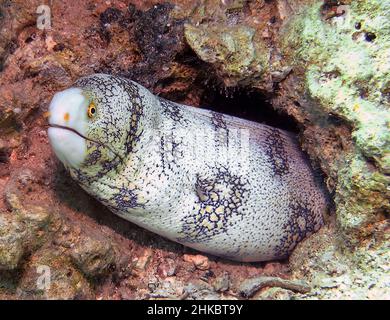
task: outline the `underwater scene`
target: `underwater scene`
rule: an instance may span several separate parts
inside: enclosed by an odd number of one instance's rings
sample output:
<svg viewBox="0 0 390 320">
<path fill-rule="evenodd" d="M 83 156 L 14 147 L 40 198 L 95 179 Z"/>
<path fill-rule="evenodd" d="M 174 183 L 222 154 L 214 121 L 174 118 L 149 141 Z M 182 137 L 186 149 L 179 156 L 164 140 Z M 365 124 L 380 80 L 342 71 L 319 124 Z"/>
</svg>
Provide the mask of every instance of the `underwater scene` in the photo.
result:
<svg viewBox="0 0 390 320">
<path fill-rule="evenodd" d="M 143 300 L 154 301 L 142 314 L 184 316 L 192 310 L 159 306 L 160 300 L 230 300 L 230 307 L 214 305 L 205 311 L 194 309 L 192 315 L 240 315 L 247 300 L 390 300 L 390 0 L 112 0 L 108 1 L 72 0 L 0 0 L 0 300 Z"/>
</svg>

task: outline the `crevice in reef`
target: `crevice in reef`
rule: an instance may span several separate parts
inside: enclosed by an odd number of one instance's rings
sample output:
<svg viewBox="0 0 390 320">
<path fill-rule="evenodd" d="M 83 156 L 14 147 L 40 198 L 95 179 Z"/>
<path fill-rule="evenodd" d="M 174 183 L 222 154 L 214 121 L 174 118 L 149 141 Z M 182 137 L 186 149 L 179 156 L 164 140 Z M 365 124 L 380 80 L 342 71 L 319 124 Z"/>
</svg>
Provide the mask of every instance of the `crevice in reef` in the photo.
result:
<svg viewBox="0 0 390 320">
<path fill-rule="evenodd" d="M 297 123 L 292 117 L 277 110 L 273 107 L 271 101 L 272 96 L 265 94 L 259 90 L 236 86 L 237 87 L 225 87 L 212 66 L 201 60 L 188 46 L 175 56 L 175 62 L 185 66 L 196 71 L 196 76 L 188 90 L 174 90 L 168 93 L 160 94 L 165 98 L 179 103 L 188 104 L 189 97 L 197 97 L 197 103 L 192 105 L 241 118 L 268 125 L 292 132 L 298 134 L 300 131 Z M 172 77 L 163 78 L 157 82 L 155 94 L 163 88 L 172 87 L 181 80 L 174 76 Z"/>
<path fill-rule="evenodd" d="M 275 110 L 267 97 L 258 91 L 249 91 L 239 88 L 218 91 L 206 89 L 202 97 L 200 106 L 215 111 L 264 124 L 299 134 L 299 130 L 295 121 L 290 117 Z"/>
</svg>

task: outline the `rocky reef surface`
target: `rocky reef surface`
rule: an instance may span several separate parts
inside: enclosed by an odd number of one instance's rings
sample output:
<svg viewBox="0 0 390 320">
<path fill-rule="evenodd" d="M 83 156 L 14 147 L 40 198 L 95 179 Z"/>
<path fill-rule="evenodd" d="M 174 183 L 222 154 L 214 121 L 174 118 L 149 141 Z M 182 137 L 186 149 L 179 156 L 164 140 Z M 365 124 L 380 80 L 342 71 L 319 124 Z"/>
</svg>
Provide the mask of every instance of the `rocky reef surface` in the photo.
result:
<svg viewBox="0 0 390 320">
<path fill-rule="evenodd" d="M 159 2 L 155 1 L 54 1 L 49 5 L 51 29 L 37 29 L 37 10 L 42 1 L 0 1 L 0 299 L 320 299 L 390 299 L 389 211 L 390 207 L 390 1 L 370 0 L 343 1 L 295 0 L 212 0 Z M 299 135 L 302 147 L 309 155 L 315 168 L 321 171 L 334 203 L 325 227 L 299 245 L 287 261 L 260 263 L 238 263 L 200 254 L 141 229 L 115 216 L 80 189 L 67 175 L 48 145 L 44 114 L 54 93 L 71 85 L 77 78 L 96 72 L 115 74 L 136 80 L 157 94 L 180 103 L 207 107 L 245 117 L 258 113 L 267 116 L 259 120 L 288 129 L 292 126 Z"/>
</svg>

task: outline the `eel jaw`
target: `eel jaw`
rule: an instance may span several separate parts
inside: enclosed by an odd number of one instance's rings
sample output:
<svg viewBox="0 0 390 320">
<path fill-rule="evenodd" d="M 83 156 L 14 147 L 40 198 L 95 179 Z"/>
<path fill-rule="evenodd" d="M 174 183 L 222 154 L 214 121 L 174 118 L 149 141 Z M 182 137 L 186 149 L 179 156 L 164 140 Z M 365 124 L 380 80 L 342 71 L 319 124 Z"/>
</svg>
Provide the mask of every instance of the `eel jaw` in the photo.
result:
<svg viewBox="0 0 390 320">
<path fill-rule="evenodd" d="M 85 159 L 87 154 L 86 132 L 87 128 L 87 110 L 89 101 L 83 93 L 82 89 L 78 88 L 69 88 L 54 95 L 49 107 L 49 124 L 48 135 L 50 143 L 57 157 L 67 166 L 75 168 L 79 167 Z"/>
<path fill-rule="evenodd" d="M 50 143 L 56 155 L 65 166 L 79 168 L 85 160 L 87 156 L 87 141 L 103 147 L 111 151 L 115 158 L 119 158 L 122 163 L 124 163 L 124 158 L 120 153 L 115 151 L 109 144 L 92 139 L 87 135 L 87 131 L 89 120 L 87 114 L 89 100 L 83 93 L 82 89 L 73 87 L 57 93 L 56 93 L 51 102 L 47 113 L 49 117 L 49 125 L 48 134 Z"/>
<path fill-rule="evenodd" d="M 65 166 L 69 166 L 74 168 L 78 168 L 84 161 L 87 154 L 87 150 L 86 139 L 74 129 L 58 125 L 49 125 L 48 134 L 49 140 L 52 147 L 56 155 L 59 159 Z"/>
</svg>

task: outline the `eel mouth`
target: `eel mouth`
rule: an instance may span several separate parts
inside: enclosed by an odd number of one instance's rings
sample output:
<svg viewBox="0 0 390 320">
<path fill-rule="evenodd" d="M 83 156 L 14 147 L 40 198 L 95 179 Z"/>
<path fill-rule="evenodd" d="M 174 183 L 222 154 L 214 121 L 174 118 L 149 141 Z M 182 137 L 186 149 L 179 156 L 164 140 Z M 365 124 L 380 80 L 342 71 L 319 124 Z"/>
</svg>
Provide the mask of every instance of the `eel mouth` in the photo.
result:
<svg viewBox="0 0 390 320">
<path fill-rule="evenodd" d="M 54 124 L 48 124 L 48 127 L 55 128 L 57 128 L 70 131 L 74 133 L 84 139 L 99 144 L 103 144 L 91 139 L 86 137 L 80 133 L 76 130 L 72 128 L 65 126 Z"/>
<path fill-rule="evenodd" d="M 76 130 L 72 128 L 69 127 L 56 124 L 50 124 L 49 122 L 48 127 L 61 129 L 66 130 L 72 132 L 77 135 L 84 139 L 96 144 L 100 145 L 110 150 L 115 156 L 116 157 L 120 159 L 121 163 L 123 163 L 125 162 L 123 158 L 119 155 L 119 153 L 115 151 L 110 147 L 104 143 L 101 142 L 87 137 L 83 135 Z"/>
</svg>

